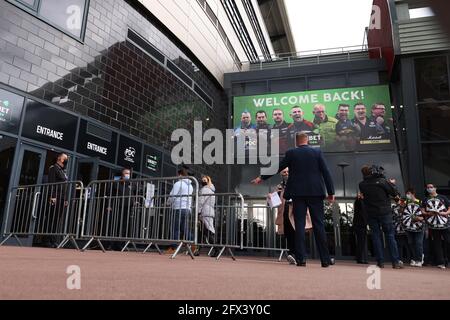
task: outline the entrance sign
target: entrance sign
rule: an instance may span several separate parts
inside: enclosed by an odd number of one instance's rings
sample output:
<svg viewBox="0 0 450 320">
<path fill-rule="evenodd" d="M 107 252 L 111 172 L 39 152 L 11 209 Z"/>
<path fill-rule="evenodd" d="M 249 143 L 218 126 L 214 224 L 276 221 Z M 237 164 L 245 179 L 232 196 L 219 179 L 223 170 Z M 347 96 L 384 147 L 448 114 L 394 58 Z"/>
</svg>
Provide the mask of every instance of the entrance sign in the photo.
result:
<svg viewBox="0 0 450 320">
<path fill-rule="evenodd" d="M 78 118 L 75 116 L 48 106 L 44 104 L 30 100 L 28 99 L 22 135 L 28 138 L 62 148 L 70 150 L 74 148 L 76 132 L 78 123 Z"/>
</svg>

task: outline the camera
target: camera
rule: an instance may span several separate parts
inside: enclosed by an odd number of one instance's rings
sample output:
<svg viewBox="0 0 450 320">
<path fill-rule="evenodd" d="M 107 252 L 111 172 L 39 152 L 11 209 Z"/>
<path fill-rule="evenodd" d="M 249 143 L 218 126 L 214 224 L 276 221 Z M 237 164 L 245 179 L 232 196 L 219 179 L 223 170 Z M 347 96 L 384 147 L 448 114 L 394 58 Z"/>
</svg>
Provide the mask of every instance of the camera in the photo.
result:
<svg viewBox="0 0 450 320">
<path fill-rule="evenodd" d="M 386 178 L 385 173 L 385 169 L 383 167 L 374 165 L 371 168 L 371 176 L 377 178 Z"/>
</svg>

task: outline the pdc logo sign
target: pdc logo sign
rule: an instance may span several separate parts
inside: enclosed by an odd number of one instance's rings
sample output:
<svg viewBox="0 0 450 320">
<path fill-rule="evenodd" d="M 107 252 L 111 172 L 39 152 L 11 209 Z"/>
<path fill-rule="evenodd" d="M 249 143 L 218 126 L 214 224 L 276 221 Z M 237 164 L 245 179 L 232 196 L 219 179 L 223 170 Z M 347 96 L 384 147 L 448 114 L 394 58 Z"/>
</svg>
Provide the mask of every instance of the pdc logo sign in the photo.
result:
<svg viewBox="0 0 450 320">
<path fill-rule="evenodd" d="M 136 151 L 136 149 L 132 147 L 129 147 L 125 149 L 124 153 L 125 157 L 124 160 L 133 163 L 135 163 Z"/>
<path fill-rule="evenodd" d="M 129 168 L 134 170 L 138 172 L 141 170 L 142 146 L 139 142 L 120 135 L 119 149 L 118 154 L 117 164 L 120 166 Z"/>
</svg>

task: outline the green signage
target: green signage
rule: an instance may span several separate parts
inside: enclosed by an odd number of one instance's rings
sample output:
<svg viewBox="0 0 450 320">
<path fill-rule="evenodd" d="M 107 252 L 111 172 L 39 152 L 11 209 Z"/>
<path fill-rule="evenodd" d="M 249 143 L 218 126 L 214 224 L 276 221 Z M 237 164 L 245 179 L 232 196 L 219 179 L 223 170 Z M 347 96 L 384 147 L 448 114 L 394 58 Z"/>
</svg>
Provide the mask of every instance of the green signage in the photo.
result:
<svg viewBox="0 0 450 320">
<path fill-rule="evenodd" d="M 297 132 L 303 132 L 309 135 L 311 145 L 320 147 L 327 152 L 339 152 L 393 149 L 393 124 L 390 94 L 388 85 L 376 86 L 287 93 L 234 97 L 234 128 L 237 135 L 255 131 L 266 130 L 270 132 L 278 128 L 280 137 L 280 152 L 283 153 L 288 149 L 295 146 L 295 137 Z"/>
</svg>

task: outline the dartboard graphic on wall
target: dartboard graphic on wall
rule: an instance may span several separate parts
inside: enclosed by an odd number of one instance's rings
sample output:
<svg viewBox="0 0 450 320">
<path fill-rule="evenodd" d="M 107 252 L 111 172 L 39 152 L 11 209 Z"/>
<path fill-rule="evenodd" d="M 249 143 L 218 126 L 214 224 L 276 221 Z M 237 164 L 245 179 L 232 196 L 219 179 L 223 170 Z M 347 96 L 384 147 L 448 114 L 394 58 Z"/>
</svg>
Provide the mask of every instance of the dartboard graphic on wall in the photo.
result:
<svg viewBox="0 0 450 320">
<path fill-rule="evenodd" d="M 414 232 L 421 231 L 423 227 L 423 222 L 419 221 L 415 221 L 416 218 L 422 216 L 422 212 L 420 206 L 416 204 L 410 204 L 405 208 L 402 222 L 404 227 L 406 231 Z"/>
<path fill-rule="evenodd" d="M 449 222 L 448 217 L 445 217 L 438 214 L 447 212 L 447 211 L 445 204 L 439 199 L 437 198 L 433 199 L 429 199 L 426 204 L 426 208 L 427 212 L 429 212 L 436 213 L 428 218 L 427 217 L 427 222 L 432 229 L 444 229 L 448 228 L 449 224 L 448 225 Z"/>
</svg>

